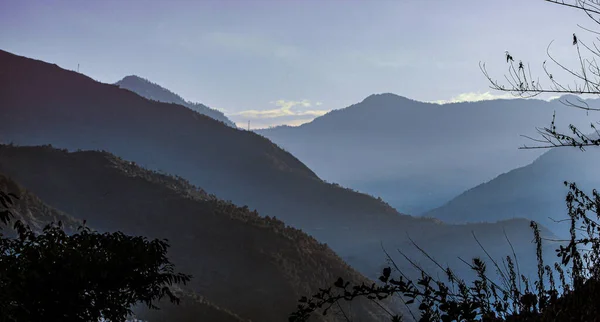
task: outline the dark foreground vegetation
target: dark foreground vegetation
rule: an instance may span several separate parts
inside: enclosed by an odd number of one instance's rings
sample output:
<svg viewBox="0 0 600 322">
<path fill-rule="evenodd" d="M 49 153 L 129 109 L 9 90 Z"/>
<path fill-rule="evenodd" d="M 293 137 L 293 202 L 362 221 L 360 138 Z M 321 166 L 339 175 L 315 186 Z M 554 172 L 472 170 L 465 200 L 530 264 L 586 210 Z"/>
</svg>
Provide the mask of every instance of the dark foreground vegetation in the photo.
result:
<svg viewBox="0 0 600 322">
<path fill-rule="evenodd" d="M 83 225 L 70 235 L 66 232 L 61 223 L 47 225 L 41 232 L 36 232 L 20 220 L 16 220 L 7 235 L 0 234 L 0 321 L 98 321 L 102 318 L 111 321 L 123 321 L 132 315 L 132 306 L 142 304 L 152 309 L 156 308 L 155 303 L 165 297 L 176 305 L 180 299 L 169 288 L 176 284 L 186 284 L 192 276 L 175 272 L 174 266 L 167 257 L 168 244 L 166 240 L 149 240 L 143 237 L 129 236 L 122 233 L 98 233 Z M 0 221 L 8 226 L 13 220 L 12 208 L 15 200 L 19 198 L 16 194 L 0 191 Z"/>
</svg>

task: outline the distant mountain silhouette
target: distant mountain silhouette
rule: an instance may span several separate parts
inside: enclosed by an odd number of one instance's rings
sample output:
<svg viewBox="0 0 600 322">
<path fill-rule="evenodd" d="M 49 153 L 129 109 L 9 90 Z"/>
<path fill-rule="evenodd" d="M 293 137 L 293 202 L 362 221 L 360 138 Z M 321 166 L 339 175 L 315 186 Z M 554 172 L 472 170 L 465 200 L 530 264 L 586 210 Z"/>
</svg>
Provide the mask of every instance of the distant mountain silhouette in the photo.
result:
<svg viewBox="0 0 600 322">
<path fill-rule="evenodd" d="M 583 152 L 576 148 L 565 147 L 549 150 L 529 165 L 512 170 L 464 192 L 441 207 L 432 210 L 425 215 L 451 223 L 477 222 L 503 220 L 516 217 L 526 217 L 541 223 L 558 235 L 563 236 L 568 234 L 569 222 L 558 223 L 554 221 L 566 219 L 567 209 L 565 198 L 569 190 L 562 182 L 574 182 L 587 193 L 591 195 L 593 188 L 600 188 L 600 170 L 598 166 L 600 159 L 600 151 L 595 148 L 590 148 Z"/>
<path fill-rule="evenodd" d="M 188 287 L 220 307 L 244 318 L 256 321 L 284 321 L 295 308 L 300 294 L 313 294 L 339 277 L 358 282 L 371 283 L 343 262 L 332 250 L 297 229 L 289 228 L 279 220 L 261 217 L 256 213 L 218 199 L 195 187 L 182 179 L 151 172 L 107 153 L 87 151 L 70 153 L 48 147 L 18 147 L 0 146 L 0 172 L 9 175 L 54 208 L 64 210 L 81 220 L 86 219 L 89 226 L 102 231 L 122 231 L 129 234 L 168 239 L 171 245 L 169 255 L 179 271 L 195 276 Z M 380 311 L 372 304 L 352 308 L 364 320 L 369 314 Z M 55 218 L 59 215 L 45 215 L 49 211 L 40 211 L 30 205 L 30 214 Z M 210 320 L 206 317 L 195 317 L 201 321 Z M 151 311 L 147 315 L 157 315 Z"/>
<path fill-rule="evenodd" d="M 335 110 L 308 123 L 297 127 L 278 127 L 256 131 L 298 157 L 323 179 L 339 183 L 382 198 L 402 212 L 417 215 L 441 205 L 470 187 L 491 179 L 499 174 L 529 163 L 543 152 L 535 150 L 518 150 L 522 145 L 535 143 L 520 135 L 536 136 L 535 128 L 549 125 L 555 110 L 557 114 L 557 125 L 566 127 L 569 123 L 589 125 L 590 121 L 585 112 L 566 107 L 558 101 L 526 100 L 520 99 L 444 104 L 425 103 L 388 93 L 371 95 L 359 103 L 340 110 Z"/>
<path fill-rule="evenodd" d="M 155 101 L 167 103 L 173 103 L 187 107 L 201 114 L 206 115 L 214 119 L 222 122 L 231 127 L 236 128 L 236 125 L 221 112 L 199 103 L 195 103 L 187 101 L 180 96 L 157 84 L 153 83 L 148 80 L 135 75 L 131 75 L 125 77 L 116 83 L 114 84 L 120 87 L 134 92 L 141 96 Z"/>
<path fill-rule="evenodd" d="M 520 219 L 482 225 L 445 225 L 434 220 L 403 215 L 381 200 L 323 181 L 295 157 L 263 137 L 252 132 L 234 129 L 180 105 L 151 101 L 118 86 L 99 83 L 81 74 L 64 70 L 54 65 L 0 51 L 0 120 L 10 120 L 0 126 L 0 140 L 21 145 L 42 145 L 47 144 L 71 150 L 104 150 L 149 169 L 180 176 L 222 199 L 257 210 L 263 216 L 275 217 L 327 244 L 346 261 L 369 278 L 378 278 L 385 257 L 380 246 L 403 249 L 410 255 L 418 256 L 419 252 L 410 244 L 409 237 L 421 244 L 437 258 L 453 266 L 464 267 L 457 257 L 484 256 L 471 235 L 473 230 L 485 245 L 489 245 L 491 254 L 503 257 L 511 252 L 504 235 L 504 229 L 521 252 L 530 260 L 533 249 L 528 221 Z M 338 160 L 332 157 L 333 164 L 355 164 L 356 160 Z M 358 142 L 339 147 L 369 147 Z M 351 133 L 340 123 L 339 135 Z M 39 180 L 48 180 L 52 173 L 47 171 Z M 380 125 L 379 132 L 392 129 Z M 328 127 L 322 127 L 323 133 L 331 132 Z M 75 214 L 70 208 L 60 209 Z M 331 155 L 323 148 L 324 156 Z M 367 157 L 370 151 L 361 150 Z M 332 144 L 329 149 L 339 148 Z"/>
</svg>

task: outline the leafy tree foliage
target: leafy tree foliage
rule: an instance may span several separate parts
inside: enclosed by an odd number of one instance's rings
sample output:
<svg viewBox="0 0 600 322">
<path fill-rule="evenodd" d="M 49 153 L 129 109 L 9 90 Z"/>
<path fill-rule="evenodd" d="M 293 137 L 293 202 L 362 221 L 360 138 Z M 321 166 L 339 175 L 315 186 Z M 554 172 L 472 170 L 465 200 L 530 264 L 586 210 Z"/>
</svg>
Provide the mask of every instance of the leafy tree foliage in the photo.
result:
<svg viewBox="0 0 600 322">
<path fill-rule="evenodd" d="M 13 200 L 19 198 L 13 193 L 7 193 L 3 191 L 0 190 L 0 220 L 4 225 L 8 224 L 12 216 L 10 209 L 11 208 L 13 204 Z"/>
<path fill-rule="evenodd" d="M 128 236 L 120 232 L 112 233 L 99 233 L 81 225 L 75 234 L 67 234 L 60 223 L 47 225 L 41 233 L 37 233 L 20 221 L 14 223 L 16 237 L 10 238 L 0 234 L 0 321 L 98 321 L 102 319 L 113 321 L 123 321 L 132 314 L 132 306 L 140 303 L 156 310 L 155 302 L 165 297 L 177 304 L 180 299 L 168 288 L 174 284 L 186 284 L 192 276 L 174 272 L 174 266 L 166 256 L 169 245 L 166 240 L 149 240 L 143 237 Z M 6 225 L 14 214 L 10 210 L 17 195 L 0 192 L 1 207 L 0 218 Z"/>
</svg>

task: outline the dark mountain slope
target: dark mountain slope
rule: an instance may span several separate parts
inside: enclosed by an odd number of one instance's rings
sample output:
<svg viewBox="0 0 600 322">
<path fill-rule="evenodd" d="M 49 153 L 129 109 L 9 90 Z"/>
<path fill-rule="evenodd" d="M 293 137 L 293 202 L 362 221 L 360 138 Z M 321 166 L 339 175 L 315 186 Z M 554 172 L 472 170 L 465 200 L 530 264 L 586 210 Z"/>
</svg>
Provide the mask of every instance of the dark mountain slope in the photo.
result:
<svg viewBox="0 0 600 322">
<path fill-rule="evenodd" d="M 499 174 L 529 163 L 542 153 L 536 150 L 518 150 L 524 143 L 533 143 L 519 135 L 535 135 L 535 127 L 549 125 L 554 110 L 557 114 L 557 124 L 566 126 L 571 122 L 588 126 L 590 121 L 585 113 L 566 107 L 558 101 L 549 102 L 538 100 L 497 100 L 468 103 L 438 104 L 419 102 L 392 94 L 370 95 L 361 102 L 339 110 L 335 110 L 308 123 L 297 127 L 279 127 L 257 131 L 299 158 L 325 180 L 336 182 L 382 198 L 402 212 L 417 215 L 442 204 L 469 188 L 493 178 Z"/>
<path fill-rule="evenodd" d="M 291 225 L 304 229 L 310 233 L 318 234 L 317 228 L 338 228 L 342 222 L 347 226 L 378 229 L 400 221 L 397 211 L 373 198 L 322 182 L 312 171 L 294 157 L 259 135 L 231 128 L 182 106 L 150 101 L 130 91 L 111 85 L 98 83 L 83 75 L 61 69 L 53 65 L 0 51 L 0 119 L 8 120 L 0 129 L 0 140 L 22 145 L 38 145 L 51 143 L 55 146 L 72 150 L 81 149 L 105 150 L 149 168 L 181 176 L 226 200 L 258 209 L 264 215 L 277 216 Z"/>
<path fill-rule="evenodd" d="M 600 159 L 600 153 L 597 149 L 591 148 L 584 152 L 574 148 L 559 148 L 548 151 L 532 163 L 526 166 L 505 173 L 486 183 L 477 186 L 463 193 L 446 204 L 427 213 L 428 216 L 434 217 L 450 223 L 457 223 L 491 221 L 517 217 L 527 217 L 542 223 L 559 235 L 568 234 L 568 223 L 557 223 L 553 220 L 564 219 L 568 210 L 565 201 L 568 188 L 563 185 L 564 181 L 575 182 L 587 193 L 591 194 L 592 189 L 600 187 L 600 171 L 597 166 Z"/>
<path fill-rule="evenodd" d="M 11 209 L 13 216 L 11 224 L 7 226 L 1 223 L 3 235 L 15 237 L 12 225 L 18 219 L 39 233 L 44 226 L 52 222 L 61 222 L 66 232 L 73 232 L 81 225 L 82 221 L 55 209 L 47 205 L 36 196 L 3 174 L 0 174 L 0 189 L 7 192 L 11 192 L 18 196 Z M 160 311 L 149 310 L 144 307 L 136 308 L 136 314 L 145 321 L 154 322 L 165 321 L 165 315 L 169 321 L 183 322 L 204 319 L 208 321 L 246 322 L 231 312 L 222 309 L 205 299 L 200 297 L 190 290 L 177 289 L 176 291 L 182 302 L 180 306 L 176 306 L 165 300 L 159 304 Z"/>
<path fill-rule="evenodd" d="M 72 231 L 81 225 L 81 221 L 65 213 L 55 209 L 47 205 L 35 195 L 25 189 L 13 180 L 0 172 L 0 190 L 6 192 L 15 194 L 19 199 L 13 199 L 14 203 L 11 208 L 11 212 L 13 216 L 9 225 L 7 227 L 1 222 L 2 232 L 12 234 L 13 232 L 12 228 L 15 221 L 19 220 L 28 225 L 35 231 L 40 231 L 48 224 L 52 222 L 56 223 L 61 221 L 67 231 Z"/>
<path fill-rule="evenodd" d="M 177 290 L 175 292 L 181 299 L 180 303 L 176 305 L 167 301 L 162 301 L 159 304 L 160 310 L 149 310 L 145 308 L 137 308 L 135 317 L 143 321 L 154 322 L 196 322 L 207 321 L 230 322 L 250 322 L 250 320 L 239 317 L 238 315 L 228 310 L 224 309 L 202 297 L 189 291 Z"/>
<path fill-rule="evenodd" d="M 172 246 L 169 253 L 178 270 L 194 275 L 190 288 L 222 308 L 254 321 L 283 321 L 294 310 L 297 299 L 302 295 L 316 292 L 318 288 L 331 283 L 339 276 L 358 281 L 368 281 L 346 264 L 327 247 L 298 230 L 286 227 L 282 221 L 260 217 L 255 213 L 218 199 L 182 180 L 148 171 L 106 153 L 94 152 L 79 152 L 71 153 L 46 147 L 26 147 L 20 148 L 1 146 L 0 151 L 0 172 L 9 174 L 52 206 L 66 211 L 80 219 L 86 219 L 89 225 L 101 231 L 122 231 L 128 234 L 143 235 L 153 238 L 167 238 Z M 357 314 L 368 314 L 369 308 L 354 307 Z"/>
<path fill-rule="evenodd" d="M 266 263 L 279 263 L 288 274 L 283 280 L 291 279 L 301 286 L 307 281 L 316 285 L 341 272 L 323 261 L 310 244 L 315 241 L 297 230 L 285 227 L 281 221 L 260 217 L 256 214 L 220 201 L 185 182 L 144 170 L 130 163 L 100 152 L 85 152 L 67 153 L 47 147 L 14 147 L 2 146 L 0 150 L 0 172 L 8 173 L 53 205 L 79 217 L 88 219 L 89 223 L 101 230 L 121 230 L 134 234 L 143 234 L 155 237 L 166 237 L 173 241 L 179 267 L 200 276 L 198 292 L 214 300 L 217 304 L 236 312 L 241 311 L 223 303 L 222 298 L 230 298 L 229 287 L 238 292 L 251 288 L 248 284 L 278 273 Z M 465 225 L 446 225 L 430 220 L 405 220 L 404 225 L 389 227 L 390 235 L 368 236 L 355 228 L 347 230 L 348 234 L 354 234 L 358 240 L 339 246 L 344 257 L 370 277 L 376 277 L 380 274 L 379 267 L 386 262 L 381 245 L 390 251 L 400 249 L 410 256 L 424 260 L 417 250 L 412 246 L 408 236 L 441 262 L 449 265 L 464 273 L 469 270 L 457 259 L 484 255 L 470 233 L 475 232 L 482 243 L 496 259 L 511 253 L 504 235 L 504 230 L 516 248 L 524 267 L 535 259 L 528 222 L 520 219 L 493 224 Z M 236 280 L 235 270 L 241 267 L 260 274 L 252 279 Z M 271 229 L 287 237 L 284 242 L 270 239 L 260 227 L 267 230 Z M 267 283 L 255 297 L 274 292 Z M 410 274 L 412 268 L 403 260 L 398 263 Z M 251 251 L 256 247 L 268 252 L 262 256 Z M 423 265 L 431 270 L 436 268 L 425 261 Z M 553 236 L 543 228 L 543 236 Z M 310 256 L 299 261 L 293 259 L 303 256 Z M 324 246 L 318 246 L 324 251 L 331 252 Z M 248 306 L 259 304 L 249 301 Z"/>
<path fill-rule="evenodd" d="M 139 95 L 148 99 L 166 103 L 173 103 L 187 107 L 201 114 L 206 115 L 214 119 L 222 122 L 231 127 L 236 128 L 236 125 L 221 112 L 217 110 L 208 107 L 202 104 L 190 102 L 185 100 L 180 96 L 157 84 L 153 83 L 148 80 L 135 75 L 131 75 L 125 77 L 116 83 L 114 84 L 120 87 L 136 93 Z"/>
</svg>

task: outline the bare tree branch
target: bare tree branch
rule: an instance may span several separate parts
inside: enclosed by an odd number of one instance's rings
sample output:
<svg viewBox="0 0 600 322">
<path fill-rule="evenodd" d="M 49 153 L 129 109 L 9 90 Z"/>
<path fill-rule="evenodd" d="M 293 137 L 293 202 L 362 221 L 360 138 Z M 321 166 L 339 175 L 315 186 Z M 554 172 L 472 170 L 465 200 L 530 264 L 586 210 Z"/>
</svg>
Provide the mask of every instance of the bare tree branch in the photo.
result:
<svg viewBox="0 0 600 322">
<path fill-rule="evenodd" d="M 562 76 L 572 79 L 568 81 L 559 80 L 551 71 L 546 61 L 541 64 L 547 83 L 543 84 L 539 77 L 532 76 L 529 64 L 516 60 L 510 52 L 505 52 L 506 63 L 508 64 L 508 71 L 504 76 L 505 82 L 501 82 L 493 78 L 488 71 L 485 63 L 480 63 L 480 69 L 490 84 L 491 89 L 499 91 L 512 93 L 515 97 L 526 98 L 532 98 L 542 94 L 600 95 L 600 67 L 598 63 L 600 56 L 600 46 L 595 41 L 600 41 L 600 32 L 578 25 L 580 29 L 595 36 L 590 43 L 573 33 L 572 43 L 575 50 L 574 55 L 577 62 L 576 66 L 570 67 L 555 57 L 551 52 L 552 41 L 545 50 L 550 63 L 558 68 Z M 593 146 L 600 146 L 600 135 L 593 123 L 589 134 L 584 133 L 571 124 L 567 127 L 571 133 L 558 132 L 555 125 L 555 117 L 554 115 L 550 127 L 536 128 L 539 138 L 523 136 L 538 144 L 530 146 L 523 146 L 522 149 L 546 149 L 558 147 L 576 147 L 582 150 L 586 147 Z M 550 3 L 583 11 L 595 24 L 600 24 L 600 0 L 575 0 L 569 1 L 543 0 Z M 568 98 L 560 100 L 566 106 L 586 111 L 600 111 L 599 107 L 593 107 L 584 99 L 577 97 L 576 99 Z"/>
</svg>

